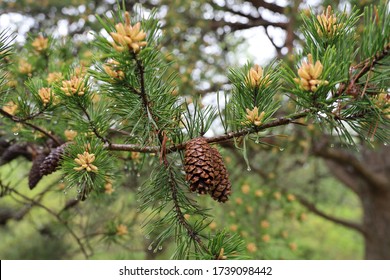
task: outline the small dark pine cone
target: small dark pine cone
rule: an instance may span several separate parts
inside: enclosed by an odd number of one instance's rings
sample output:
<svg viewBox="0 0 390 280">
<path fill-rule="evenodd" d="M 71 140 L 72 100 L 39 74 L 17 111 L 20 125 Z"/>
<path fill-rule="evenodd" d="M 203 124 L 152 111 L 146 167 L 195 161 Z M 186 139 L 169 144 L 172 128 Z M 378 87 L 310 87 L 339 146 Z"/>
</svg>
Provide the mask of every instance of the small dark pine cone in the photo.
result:
<svg viewBox="0 0 390 280">
<path fill-rule="evenodd" d="M 188 142 L 185 149 L 184 162 L 184 167 L 186 174 L 186 179 L 190 184 L 190 190 L 193 192 L 197 192 L 200 194 L 207 194 L 213 187 L 215 183 L 215 178 L 214 171 L 213 162 L 211 154 L 211 146 L 207 143 L 206 139 L 202 137 L 198 137 L 193 139 Z"/>
<path fill-rule="evenodd" d="M 52 150 L 48 156 L 43 161 L 40 166 L 40 174 L 41 176 L 48 175 L 56 171 L 59 166 L 59 163 L 67 145 L 67 143 L 65 143 Z"/>
<path fill-rule="evenodd" d="M 43 175 L 41 175 L 40 170 L 41 163 L 44 161 L 47 155 L 48 154 L 42 153 L 40 153 L 34 158 L 32 166 L 30 170 L 28 180 L 29 188 L 32 189 L 36 186 L 41 179 Z"/>
<path fill-rule="evenodd" d="M 228 173 L 223 161 L 222 157 L 217 149 L 211 146 L 211 152 L 213 164 L 214 166 L 215 182 L 214 186 L 210 189 L 210 194 L 213 199 L 223 203 L 227 201 L 228 197 L 231 193 L 231 184 L 228 177 Z"/>
</svg>

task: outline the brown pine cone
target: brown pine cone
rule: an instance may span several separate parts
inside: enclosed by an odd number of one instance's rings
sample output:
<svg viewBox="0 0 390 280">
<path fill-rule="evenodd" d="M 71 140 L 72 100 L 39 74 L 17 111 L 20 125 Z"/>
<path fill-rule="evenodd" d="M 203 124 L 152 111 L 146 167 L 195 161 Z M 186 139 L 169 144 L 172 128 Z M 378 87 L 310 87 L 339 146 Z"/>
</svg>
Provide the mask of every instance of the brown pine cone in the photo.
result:
<svg viewBox="0 0 390 280">
<path fill-rule="evenodd" d="M 48 175 L 56 171 L 59 166 L 59 163 L 67 145 L 67 143 L 65 143 L 52 150 L 48 156 L 43 161 L 40 166 L 40 172 L 41 176 Z"/>
<path fill-rule="evenodd" d="M 228 173 L 221 156 L 219 152 L 216 148 L 211 147 L 203 137 L 199 137 L 189 141 L 186 146 L 184 158 L 184 167 L 186 174 L 186 179 L 190 184 L 190 190 L 193 192 L 197 192 L 200 194 L 204 194 L 208 193 L 212 197 L 219 202 L 226 202 L 231 192 L 231 185 L 228 177 Z"/>
<path fill-rule="evenodd" d="M 193 139 L 188 142 L 185 149 L 184 162 L 184 167 L 186 174 L 186 179 L 190 184 L 190 190 L 193 192 L 197 192 L 200 194 L 204 194 L 209 193 L 210 189 L 214 186 L 215 180 L 214 169 L 211 154 L 211 148 L 204 137 L 199 137 Z"/>
<path fill-rule="evenodd" d="M 32 189 L 36 186 L 41 179 L 43 175 L 41 175 L 40 170 L 41 163 L 44 161 L 47 155 L 48 154 L 42 153 L 40 153 L 34 158 L 32 166 L 30 170 L 28 180 L 29 188 Z"/>
</svg>

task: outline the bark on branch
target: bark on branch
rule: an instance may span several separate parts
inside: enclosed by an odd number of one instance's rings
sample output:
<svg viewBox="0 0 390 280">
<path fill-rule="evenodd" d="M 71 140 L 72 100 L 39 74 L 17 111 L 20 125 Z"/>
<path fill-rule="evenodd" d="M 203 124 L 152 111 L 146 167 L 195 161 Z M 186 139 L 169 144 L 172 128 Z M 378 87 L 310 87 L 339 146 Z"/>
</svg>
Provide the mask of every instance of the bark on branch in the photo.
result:
<svg viewBox="0 0 390 280">
<path fill-rule="evenodd" d="M 220 27 L 228 26 L 230 27 L 232 31 L 244 30 L 260 26 L 266 27 L 270 26 L 279 27 L 285 30 L 287 29 L 288 25 L 287 23 L 279 22 L 272 22 L 265 20 L 261 18 L 259 18 L 255 20 L 250 20 L 246 23 L 235 22 L 235 23 L 222 20 L 211 20 L 210 24 L 210 28 L 215 30 L 216 29 Z"/>
<path fill-rule="evenodd" d="M 347 169 L 345 169 L 343 164 L 336 162 L 332 160 L 325 160 L 325 162 L 331 173 L 333 175 L 339 180 L 348 188 L 351 190 L 360 197 L 360 195 L 362 191 L 362 187 L 356 179 L 357 174 L 353 170 L 351 171 Z"/>
<path fill-rule="evenodd" d="M 219 136 L 211 137 L 206 139 L 208 143 L 218 143 L 230 140 L 239 137 L 258 132 L 269 128 L 281 126 L 293 123 L 296 120 L 306 116 L 309 114 L 310 110 L 305 110 L 288 117 L 282 117 L 255 127 L 245 128 L 240 130 L 227 133 Z M 118 144 L 112 143 L 105 145 L 106 149 L 110 150 L 119 151 L 131 151 L 147 153 L 156 153 L 160 151 L 160 146 L 144 146 L 132 144 Z M 184 142 L 179 144 L 170 146 L 166 148 L 167 153 L 179 151 L 185 149 L 187 142 Z"/>
<path fill-rule="evenodd" d="M 264 1 L 265 0 L 250 0 L 247 2 L 250 2 L 254 7 L 259 8 L 264 8 L 269 10 L 275 13 L 285 14 L 285 8 L 281 6 L 277 5 L 273 3 L 269 3 Z"/>
<path fill-rule="evenodd" d="M 302 205 L 309 211 L 327 220 L 343 226 L 357 231 L 364 235 L 366 234 L 366 233 L 362 225 L 358 223 L 346 220 L 332 216 L 318 209 L 315 204 L 312 203 L 300 196 L 296 196 L 298 202 Z"/>
</svg>

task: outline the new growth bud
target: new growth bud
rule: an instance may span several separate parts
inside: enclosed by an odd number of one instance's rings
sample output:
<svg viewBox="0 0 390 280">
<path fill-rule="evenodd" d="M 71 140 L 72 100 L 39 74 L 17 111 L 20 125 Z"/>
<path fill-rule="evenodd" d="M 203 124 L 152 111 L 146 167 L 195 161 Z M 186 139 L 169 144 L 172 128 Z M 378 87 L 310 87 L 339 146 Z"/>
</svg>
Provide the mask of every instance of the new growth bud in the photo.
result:
<svg viewBox="0 0 390 280">
<path fill-rule="evenodd" d="M 269 85 L 269 84 L 271 81 L 269 79 L 269 75 L 263 76 L 264 75 L 262 67 L 256 64 L 249 70 L 248 77 L 249 82 L 252 87 L 259 86 L 262 84 Z"/>
<path fill-rule="evenodd" d="M 116 235 L 121 236 L 128 234 L 128 230 L 126 225 L 122 224 L 119 224 L 116 228 Z"/>
<path fill-rule="evenodd" d="M 261 125 L 265 115 L 265 113 L 263 110 L 259 115 L 259 111 L 257 107 L 256 106 L 251 110 L 247 108 L 246 110 L 247 114 L 246 117 L 246 121 L 242 122 L 243 125 L 250 124 L 254 124 L 255 126 L 259 126 Z"/>
<path fill-rule="evenodd" d="M 41 53 L 45 51 L 48 47 L 48 38 L 45 38 L 41 35 L 39 35 L 32 43 L 32 45 L 36 52 Z"/>
<path fill-rule="evenodd" d="M 130 20 L 130 16 L 127 11 L 125 14 L 125 24 L 119 23 L 115 25 L 116 32 L 109 32 L 114 41 L 112 44 L 115 49 L 120 52 L 124 51 L 129 50 L 135 53 L 139 52 L 141 48 L 147 45 L 147 41 L 143 41 L 146 37 L 146 33 L 141 29 L 141 25 L 139 21 L 133 26 L 131 25 Z"/>
<path fill-rule="evenodd" d="M 9 102 L 5 104 L 2 108 L 2 110 L 11 115 L 14 115 L 18 108 L 18 105 L 13 102 L 14 101 L 9 101 Z"/>
<path fill-rule="evenodd" d="M 385 92 L 386 91 L 382 91 L 376 96 L 374 100 L 374 104 L 380 109 L 381 109 L 384 115 L 388 118 L 390 118 L 390 94 Z"/>
<path fill-rule="evenodd" d="M 114 79 L 123 80 L 125 76 L 124 72 L 118 69 L 120 64 L 118 61 L 111 59 L 110 60 L 109 59 L 105 65 L 103 65 L 103 67 L 104 71 L 112 78 Z"/>
<path fill-rule="evenodd" d="M 63 78 L 62 73 L 58 72 L 51 72 L 53 73 L 49 73 L 46 79 L 49 84 L 51 84 L 61 80 Z"/>
<path fill-rule="evenodd" d="M 22 58 L 19 62 L 19 64 L 18 69 L 21 74 L 27 74 L 25 75 L 31 76 L 32 70 L 32 65 L 25 60 L 23 59 Z"/>
<path fill-rule="evenodd" d="M 73 130 L 68 130 L 68 129 L 64 131 L 64 134 L 67 140 L 69 141 L 73 141 L 76 136 L 77 136 L 78 132 Z"/>
<path fill-rule="evenodd" d="M 81 166 L 77 167 L 74 167 L 74 170 L 79 171 L 85 169 L 89 172 L 97 172 L 98 169 L 99 168 L 92 164 L 92 163 L 95 159 L 95 155 L 90 153 L 86 151 L 82 154 L 78 154 L 76 159 L 74 159 L 75 162 L 79 165 Z"/>
<path fill-rule="evenodd" d="M 308 54 L 308 62 L 303 62 L 301 66 L 298 70 L 298 74 L 300 78 L 295 78 L 294 80 L 298 85 L 299 83 L 300 87 L 307 91 L 316 92 L 319 86 L 324 84 L 328 84 L 328 81 L 324 80 L 320 80 L 319 78 L 321 75 L 323 70 L 323 66 L 321 62 L 317 60 L 315 64 L 313 63 L 313 59 L 311 54 Z"/>
<path fill-rule="evenodd" d="M 331 6 L 328 6 L 326 10 L 321 15 L 317 15 L 317 19 L 319 23 L 319 26 L 317 27 L 317 31 L 320 36 L 329 35 L 327 36 L 331 36 L 336 35 L 341 26 L 341 24 L 337 24 L 337 19 L 335 15 L 333 14 Z"/>
<path fill-rule="evenodd" d="M 113 183 L 107 182 L 104 187 L 105 191 L 106 194 L 109 195 L 110 195 L 115 191 L 112 184 Z"/>
<path fill-rule="evenodd" d="M 52 92 L 51 88 L 47 88 L 45 87 L 40 89 L 39 89 L 38 93 L 41 99 L 43 104 L 46 105 L 49 103 L 52 97 Z"/>
<path fill-rule="evenodd" d="M 85 86 L 84 81 L 82 78 L 75 76 L 73 76 L 70 80 L 62 81 L 62 85 L 61 89 L 67 96 L 71 96 L 76 95 L 76 94 L 80 96 L 84 95 L 85 91 Z"/>
</svg>

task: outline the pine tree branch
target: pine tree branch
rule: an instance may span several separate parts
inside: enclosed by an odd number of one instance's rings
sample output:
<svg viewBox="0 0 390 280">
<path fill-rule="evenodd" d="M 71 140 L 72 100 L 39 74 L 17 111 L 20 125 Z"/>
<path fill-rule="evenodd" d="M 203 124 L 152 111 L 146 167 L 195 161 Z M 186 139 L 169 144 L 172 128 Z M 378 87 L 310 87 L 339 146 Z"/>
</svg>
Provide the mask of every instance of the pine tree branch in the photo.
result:
<svg viewBox="0 0 390 280">
<path fill-rule="evenodd" d="M 344 164 L 331 160 L 325 160 L 326 165 L 333 176 L 339 180 L 348 188 L 358 195 L 358 196 L 361 195 L 362 190 L 362 186 L 356 181 L 358 174 L 353 170 L 346 169 Z"/>
<path fill-rule="evenodd" d="M 285 30 L 286 30 L 288 26 L 287 23 L 279 22 L 272 22 L 265 20 L 261 18 L 259 18 L 255 20 L 248 20 L 250 21 L 246 23 L 234 22 L 230 22 L 223 20 L 210 20 L 210 27 L 213 29 L 217 29 L 221 27 L 228 26 L 230 27 L 232 31 L 235 31 L 244 30 L 260 26 L 266 27 L 270 26 L 279 27 Z"/>
<path fill-rule="evenodd" d="M 187 231 L 188 236 L 202 248 L 205 252 L 209 252 L 207 248 L 202 241 L 199 235 L 189 223 L 187 222 L 181 209 L 181 206 L 177 194 L 177 188 L 176 179 L 166 156 L 166 142 L 167 138 L 163 130 L 158 127 L 155 117 L 152 112 L 152 108 L 150 108 L 150 104 L 146 90 L 145 79 L 145 70 L 142 62 L 134 52 L 133 57 L 136 62 L 138 73 L 138 77 L 140 85 L 140 96 L 145 110 L 147 114 L 149 120 L 153 125 L 160 144 L 158 147 L 147 147 L 147 150 L 154 150 L 154 152 L 160 154 L 160 159 L 169 174 L 169 184 L 172 201 L 174 205 L 174 210 L 177 222 Z M 113 144 L 109 144 L 108 147 L 113 147 Z"/>
<path fill-rule="evenodd" d="M 35 206 L 37 204 L 28 203 L 24 203 L 23 207 L 17 211 L 13 210 L 7 218 L 12 219 L 18 221 L 22 220 L 33 208 L 34 204 Z M 40 203 L 43 199 L 44 197 L 57 182 L 48 185 L 48 186 L 33 198 L 34 202 Z M 1 179 L 0 180 L 0 186 L 1 188 L 5 188 L 8 192 L 8 193 L 12 193 L 14 190 L 8 186 L 4 185 Z M 1 194 L 0 197 L 2 196 Z M 1 220 L 0 223 L 1 225 Z"/>
<path fill-rule="evenodd" d="M 357 231 L 364 235 L 366 235 L 366 233 L 364 229 L 361 224 L 346 220 L 332 216 L 318 209 L 315 204 L 314 204 L 310 202 L 304 198 L 298 195 L 295 195 L 297 199 L 298 202 L 311 212 L 327 220 L 343 226 Z"/>
<path fill-rule="evenodd" d="M 61 142 L 53 135 L 42 128 L 31 123 L 26 121 L 27 119 L 23 119 L 16 116 L 10 114 L 6 112 L 2 109 L 0 107 L 0 115 L 2 115 L 7 118 L 16 123 L 21 123 L 34 129 L 40 132 L 45 135 L 49 138 L 53 140 L 58 146 L 61 145 Z"/>
<path fill-rule="evenodd" d="M 206 138 L 207 143 L 218 143 L 230 140 L 234 138 L 244 136 L 250 134 L 256 133 L 269 128 L 281 126 L 289 124 L 294 123 L 295 120 L 305 117 L 309 114 L 311 110 L 307 109 L 300 112 L 292 115 L 288 117 L 281 117 L 277 119 L 263 124 L 259 126 L 252 127 L 243 129 L 218 136 Z M 132 144 L 118 144 L 112 143 L 105 146 L 108 150 L 119 151 L 130 151 L 146 153 L 157 153 L 160 151 L 160 147 L 156 146 L 144 146 Z M 173 145 L 166 148 L 167 153 L 175 152 L 177 151 L 184 150 L 187 142 L 182 143 L 177 145 Z"/>
<path fill-rule="evenodd" d="M 372 57 L 368 58 L 356 65 L 350 68 L 350 72 L 361 68 L 361 69 L 358 73 L 351 77 L 348 83 L 348 87 L 345 82 L 341 84 L 338 91 L 337 92 L 338 95 L 340 95 L 346 90 L 350 90 L 354 88 L 356 83 L 367 73 L 372 70 L 373 67 L 390 54 L 390 43 L 388 43 L 388 44 L 384 46 L 383 50 L 378 52 Z M 368 78 L 367 81 L 368 83 Z M 363 93 L 365 92 L 364 90 Z"/>
<path fill-rule="evenodd" d="M 106 144 L 105 147 L 106 149 L 114 151 L 129 151 L 133 152 L 150 153 L 155 153 L 159 152 L 160 148 L 157 146 L 145 146 L 134 144 L 121 144 L 109 143 L 111 144 Z"/>
<path fill-rule="evenodd" d="M 90 115 L 87 110 L 82 104 L 78 102 L 78 105 L 84 114 L 86 116 L 90 126 L 91 126 L 93 132 L 96 136 L 98 138 L 104 143 L 109 143 L 110 141 L 99 133 L 97 129 L 95 124 L 93 123 L 91 118 Z"/>
<path fill-rule="evenodd" d="M 137 95 L 141 96 L 141 92 L 137 89 L 132 86 L 133 85 L 126 84 L 126 87 L 132 92 L 136 95 Z"/>
<path fill-rule="evenodd" d="M 175 210 L 175 214 L 179 223 L 179 224 L 183 226 L 187 232 L 188 236 L 198 244 L 205 252 L 209 253 L 208 249 L 202 241 L 199 235 L 186 220 L 180 206 L 179 201 L 177 195 L 177 187 L 175 183 L 174 184 L 175 180 L 176 180 L 167 160 L 165 156 L 164 162 L 164 166 L 169 172 L 170 179 L 169 180 L 171 193 L 174 206 Z"/>
<path fill-rule="evenodd" d="M 150 121 L 154 126 L 157 132 L 159 130 L 156 122 L 152 113 L 149 102 L 146 90 L 145 81 L 145 75 L 144 77 L 145 72 L 144 68 L 143 63 L 137 56 L 134 52 L 133 56 L 136 62 L 138 72 L 138 76 L 140 85 L 140 97 L 141 97 L 144 108 Z"/>
<path fill-rule="evenodd" d="M 224 20 L 219 20 L 211 19 L 205 21 L 209 21 L 209 25 L 212 30 L 216 30 L 221 27 L 228 26 L 234 31 L 243 30 L 255 27 L 262 26 L 266 27 L 269 26 L 279 27 L 285 30 L 288 28 L 288 24 L 284 22 L 278 21 L 274 22 L 263 19 L 260 14 L 257 17 L 250 14 L 246 14 L 239 10 L 235 10 L 227 4 L 224 6 L 220 6 L 215 3 L 208 3 L 216 10 L 227 12 L 247 19 L 248 21 L 247 23 L 239 22 L 232 22 Z M 262 2 L 256 5 L 262 5 L 262 7 L 276 13 L 284 14 L 284 7 L 279 6 L 271 3 L 267 3 L 263 1 L 253 1 L 256 2 Z M 193 22 L 197 21 L 197 19 L 194 19 Z"/>
<path fill-rule="evenodd" d="M 263 0 L 248 0 L 254 7 L 259 8 L 263 8 L 271 11 L 275 13 L 284 14 L 285 14 L 285 8 L 274 3 L 270 3 Z"/>
<path fill-rule="evenodd" d="M 75 198 L 74 198 L 72 199 L 71 199 L 67 201 L 66 202 L 64 206 L 58 213 L 58 215 L 62 214 L 63 212 L 67 211 L 72 208 L 77 206 L 79 204 L 80 200 Z"/>
<path fill-rule="evenodd" d="M 257 11 L 258 16 L 254 16 L 249 13 L 249 14 L 237 9 L 235 9 L 227 4 L 226 2 L 225 5 L 226 6 L 221 6 L 216 3 L 212 2 L 210 3 L 209 3 L 213 8 L 215 10 L 232 13 L 232 14 L 249 19 L 250 20 L 257 20 L 260 16 L 260 15 Z"/>
<path fill-rule="evenodd" d="M 79 246 L 81 251 L 86 259 L 90 258 L 85 248 L 80 239 L 70 226 L 67 221 L 63 220 L 60 216 L 51 209 L 34 199 L 32 199 L 22 194 L 13 188 L 12 191 L 14 193 L 25 200 L 30 202 L 32 206 L 37 206 L 43 209 L 50 214 L 56 218 L 68 231 L 73 237 L 75 239 Z"/>
<path fill-rule="evenodd" d="M 360 63 L 352 68 L 353 70 L 356 69 L 362 68 L 359 73 L 356 74 L 352 80 L 353 84 L 354 83 L 359 80 L 362 76 L 371 70 L 375 64 L 379 63 L 379 61 L 383 59 L 388 55 L 390 54 L 390 43 L 388 43 L 388 44 L 384 46 L 383 50 L 377 53 L 372 57 L 365 60 Z"/>
<path fill-rule="evenodd" d="M 282 47 L 277 46 L 274 41 L 272 37 L 271 36 L 270 31 L 269 33 L 267 26 L 265 29 L 265 33 L 271 43 L 274 47 L 277 53 L 277 57 L 281 58 L 282 56 L 282 51 L 281 53 Z"/>
</svg>

